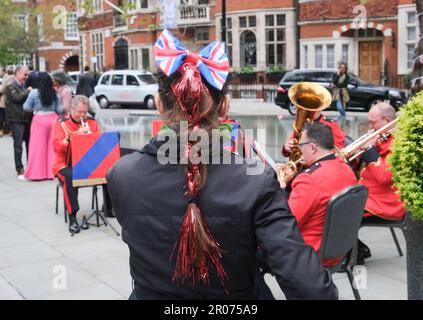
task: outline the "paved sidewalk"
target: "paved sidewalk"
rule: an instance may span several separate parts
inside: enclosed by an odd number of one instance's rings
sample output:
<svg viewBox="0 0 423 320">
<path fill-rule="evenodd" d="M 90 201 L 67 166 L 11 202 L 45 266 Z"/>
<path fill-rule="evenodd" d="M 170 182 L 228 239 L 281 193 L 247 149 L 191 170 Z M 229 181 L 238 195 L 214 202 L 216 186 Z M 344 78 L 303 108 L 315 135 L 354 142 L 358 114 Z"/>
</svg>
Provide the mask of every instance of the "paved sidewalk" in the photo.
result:
<svg viewBox="0 0 423 320">
<path fill-rule="evenodd" d="M 129 254 L 127 247 L 108 227 L 93 227 L 76 235 L 71 239 L 64 221 L 62 195 L 59 201 L 59 214 L 55 215 L 55 181 L 36 182 L 18 181 L 14 170 L 12 141 L 11 137 L 2 137 L 0 141 L 0 299 L 127 299 L 131 291 L 131 281 L 128 262 Z M 405 257 L 399 257 L 388 229 L 380 230 L 368 228 L 361 231 L 360 236 L 372 249 L 373 256 L 367 263 L 367 289 L 360 291 L 363 299 L 406 299 L 406 272 Z M 341 299 L 354 299 L 345 275 L 337 273 L 334 277 L 339 289 Z M 91 188 L 80 189 L 81 212 L 88 215 L 91 211 Z M 271 277 L 266 277 L 278 299 L 284 297 Z M 119 225 L 115 219 L 111 219 L 111 223 L 120 231 Z M 403 235 L 399 235 L 401 244 L 405 250 Z M 66 274 L 66 283 L 59 281 Z M 99 204 L 103 203 L 99 192 Z M 68 287 L 62 290 L 63 284 Z"/>
</svg>

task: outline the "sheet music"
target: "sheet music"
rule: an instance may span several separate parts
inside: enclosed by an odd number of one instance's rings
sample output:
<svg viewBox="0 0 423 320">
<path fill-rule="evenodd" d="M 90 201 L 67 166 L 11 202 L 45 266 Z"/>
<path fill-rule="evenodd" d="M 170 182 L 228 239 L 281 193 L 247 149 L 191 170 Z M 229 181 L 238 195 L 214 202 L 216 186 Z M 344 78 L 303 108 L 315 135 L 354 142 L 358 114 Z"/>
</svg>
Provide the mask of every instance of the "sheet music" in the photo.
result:
<svg viewBox="0 0 423 320">
<path fill-rule="evenodd" d="M 276 164 L 274 160 L 272 158 L 256 140 L 254 140 L 253 145 L 252 144 L 253 149 L 260 159 L 265 163 L 269 164 L 270 167 L 275 171 L 276 171 Z"/>
</svg>

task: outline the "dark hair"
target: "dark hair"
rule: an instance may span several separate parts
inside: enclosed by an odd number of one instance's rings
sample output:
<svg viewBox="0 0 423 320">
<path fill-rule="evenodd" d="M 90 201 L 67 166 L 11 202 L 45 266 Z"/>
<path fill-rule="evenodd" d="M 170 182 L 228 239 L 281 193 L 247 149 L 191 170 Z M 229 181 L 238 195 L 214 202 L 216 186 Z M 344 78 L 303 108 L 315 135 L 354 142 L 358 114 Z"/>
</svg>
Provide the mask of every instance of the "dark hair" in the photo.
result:
<svg viewBox="0 0 423 320">
<path fill-rule="evenodd" d="M 88 65 L 84 67 L 84 71 L 89 71 L 90 69 L 90 67 Z"/>
<path fill-rule="evenodd" d="M 48 73 L 44 72 L 40 72 L 37 77 L 38 86 L 38 90 L 41 102 L 43 106 L 51 106 L 57 100 L 57 96 L 56 92 L 53 87 L 53 83 L 52 79 Z"/>
<path fill-rule="evenodd" d="M 312 123 L 307 123 L 303 126 L 302 130 L 306 132 L 307 137 L 322 148 L 326 150 L 332 150 L 334 147 L 334 139 L 332 129 L 328 126 L 322 123 L 318 122 Z"/>
<path fill-rule="evenodd" d="M 214 266 L 219 277 L 223 279 L 226 275 L 220 260 L 220 246 L 213 236 L 206 222 L 201 215 L 197 199 L 207 180 L 207 165 L 203 163 L 197 164 L 191 163 L 192 150 L 197 141 L 189 141 L 185 147 L 188 151 L 186 169 L 188 202 L 180 232 L 178 246 L 178 251 L 173 281 L 178 281 L 187 277 L 191 279 L 193 284 L 198 280 L 208 282 L 209 267 Z M 211 134 L 212 129 L 218 128 L 219 122 L 219 114 L 224 99 L 228 81 L 221 92 L 216 89 L 203 80 L 195 64 L 186 61 L 174 74 L 168 77 L 160 70 L 157 76 L 159 87 L 159 93 L 165 113 L 164 118 L 172 126 L 178 127 L 180 121 L 188 121 L 188 137 L 190 133 L 198 128 L 205 130 Z"/>
</svg>

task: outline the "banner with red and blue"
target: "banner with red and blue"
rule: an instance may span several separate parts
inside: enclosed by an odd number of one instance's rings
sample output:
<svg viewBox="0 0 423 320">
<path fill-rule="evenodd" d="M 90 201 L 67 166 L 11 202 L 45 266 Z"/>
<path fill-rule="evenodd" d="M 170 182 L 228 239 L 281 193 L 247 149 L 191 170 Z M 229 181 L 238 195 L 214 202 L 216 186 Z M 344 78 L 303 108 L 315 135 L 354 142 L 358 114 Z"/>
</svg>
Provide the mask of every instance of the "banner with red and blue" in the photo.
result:
<svg viewBox="0 0 423 320">
<path fill-rule="evenodd" d="M 82 135 L 73 135 L 70 142 L 72 161 L 72 171 L 73 185 L 74 187 L 95 185 L 107 183 L 106 178 L 106 174 L 111 167 L 120 157 L 120 153 L 119 136 L 118 132 L 99 132 L 97 133 Z"/>
</svg>

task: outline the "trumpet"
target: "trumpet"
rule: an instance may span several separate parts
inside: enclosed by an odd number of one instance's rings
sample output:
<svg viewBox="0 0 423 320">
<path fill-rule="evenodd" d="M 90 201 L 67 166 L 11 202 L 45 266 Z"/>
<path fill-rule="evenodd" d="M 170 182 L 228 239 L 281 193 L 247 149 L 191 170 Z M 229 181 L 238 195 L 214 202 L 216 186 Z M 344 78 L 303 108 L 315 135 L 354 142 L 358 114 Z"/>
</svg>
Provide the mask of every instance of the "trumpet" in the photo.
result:
<svg viewBox="0 0 423 320">
<path fill-rule="evenodd" d="M 81 127 L 84 128 L 88 129 L 88 133 L 92 133 L 91 132 L 90 128 L 87 122 L 86 121 L 87 118 L 80 117 L 82 118 L 80 118 L 81 120 Z M 85 118 L 85 122 L 84 120 Z"/>
<path fill-rule="evenodd" d="M 382 140 L 386 140 L 388 136 L 396 132 L 396 126 L 397 118 L 390 122 L 376 131 L 370 132 L 362 136 L 347 146 L 341 149 L 337 149 L 338 156 L 342 158 L 346 162 L 351 162 L 362 154 L 365 150 L 361 148 L 376 137 L 380 137 Z"/>
</svg>

